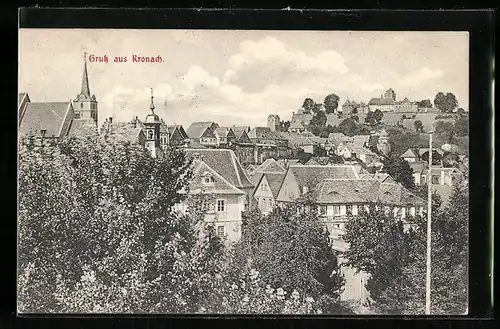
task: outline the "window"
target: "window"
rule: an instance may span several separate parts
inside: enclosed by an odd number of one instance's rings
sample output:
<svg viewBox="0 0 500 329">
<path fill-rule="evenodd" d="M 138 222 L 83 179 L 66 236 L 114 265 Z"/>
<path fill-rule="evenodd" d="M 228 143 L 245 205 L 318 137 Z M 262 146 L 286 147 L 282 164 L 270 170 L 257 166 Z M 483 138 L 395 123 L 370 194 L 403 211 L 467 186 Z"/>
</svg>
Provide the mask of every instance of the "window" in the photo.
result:
<svg viewBox="0 0 500 329">
<path fill-rule="evenodd" d="M 320 208 L 320 215 L 325 216 L 327 213 L 327 206 L 325 205 L 321 205 Z"/>
<path fill-rule="evenodd" d="M 346 208 L 346 214 L 348 215 L 352 215 L 352 205 L 347 205 Z"/>
<path fill-rule="evenodd" d="M 152 130 L 148 130 L 148 139 L 153 139 L 154 132 Z"/>
<path fill-rule="evenodd" d="M 204 184 L 211 184 L 215 182 L 215 181 L 212 176 L 207 175 L 207 177 L 206 175 L 203 179 Z"/>
<path fill-rule="evenodd" d="M 80 103 L 80 108 L 83 108 L 83 103 Z"/>
<path fill-rule="evenodd" d="M 339 216 L 340 214 L 340 206 L 335 206 L 334 204 L 333 208 L 333 212 L 334 216 Z"/>
<path fill-rule="evenodd" d="M 217 235 L 220 239 L 221 238 L 225 236 L 225 226 L 223 225 L 219 225 L 221 226 L 217 226 Z"/>
<path fill-rule="evenodd" d="M 226 211 L 225 204 L 225 200 L 217 200 L 217 212 L 224 212 Z"/>
<path fill-rule="evenodd" d="M 416 211 L 415 207 L 411 207 L 410 210 L 410 212 L 411 216 L 415 216 L 416 215 Z"/>
</svg>

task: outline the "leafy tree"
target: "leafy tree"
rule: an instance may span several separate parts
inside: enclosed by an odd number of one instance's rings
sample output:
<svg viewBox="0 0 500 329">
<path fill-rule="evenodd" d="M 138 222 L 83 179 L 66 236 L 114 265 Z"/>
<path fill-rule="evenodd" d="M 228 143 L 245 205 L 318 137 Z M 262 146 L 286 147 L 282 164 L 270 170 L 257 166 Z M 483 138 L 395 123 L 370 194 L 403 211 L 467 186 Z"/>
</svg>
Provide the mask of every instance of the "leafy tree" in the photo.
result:
<svg viewBox="0 0 500 329">
<path fill-rule="evenodd" d="M 343 237 L 350 247 L 344 254 L 347 260 L 347 265 L 351 266 L 357 270 L 369 273 L 369 277 L 366 284 L 366 288 L 370 292 L 370 296 L 379 312 L 390 314 L 403 314 L 407 311 L 406 302 L 412 299 L 413 290 L 405 289 L 411 282 L 401 280 L 404 276 L 403 270 L 411 261 L 411 235 L 405 232 L 403 221 L 393 216 L 393 208 L 386 212 L 383 204 L 370 204 L 368 210 L 361 206 L 358 212 L 358 216 L 351 216 L 348 220 L 346 226 L 346 232 Z"/>
<path fill-rule="evenodd" d="M 455 126 L 453 122 L 447 121 L 438 121 L 434 124 L 436 136 L 437 135 L 445 138 L 448 143 L 452 143 L 456 134 Z"/>
<path fill-rule="evenodd" d="M 426 243 L 426 217 L 415 216 L 410 222 L 414 224 L 405 232 L 403 223 L 392 215 L 392 210 L 385 212 L 381 204 L 378 208 L 371 204 L 369 211 L 362 210 L 357 217 L 348 219 L 344 239 L 350 244 L 350 248 L 345 254 L 349 265 L 370 274 L 367 287 L 374 302 L 374 306 L 379 312 L 387 314 L 423 314 L 425 301 Z M 450 200 L 450 204 L 441 212 L 437 204 L 433 204 L 432 239 L 431 314 L 463 314 L 467 311 L 468 269 L 467 265 L 468 221 L 468 203 L 467 182 L 456 186 Z"/>
<path fill-rule="evenodd" d="M 302 108 L 303 108 L 305 113 L 310 113 L 315 104 L 316 104 L 312 98 L 306 98 L 303 103 Z"/>
<path fill-rule="evenodd" d="M 419 133 L 407 130 L 404 130 L 393 127 L 387 127 L 386 129 L 389 135 L 389 142 L 391 149 L 391 153 L 399 155 L 403 154 L 408 148 L 421 147 L 426 147 L 428 144 L 428 139 L 422 137 Z"/>
<path fill-rule="evenodd" d="M 251 252 L 248 260 L 260 273 L 262 280 L 273 286 L 278 286 L 288 291 L 295 288 L 301 296 L 310 296 L 317 300 L 328 295 L 334 303 L 338 303 L 343 281 L 336 255 L 330 245 L 328 234 L 318 217 L 317 209 L 310 195 L 304 195 L 300 200 L 284 207 L 278 207 L 252 227 L 252 231 L 244 231 L 241 242 L 247 246 L 246 250 Z"/>
<path fill-rule="evenodd" d="M 418 132 L 423 132 L 424 127 L 422 121 L 420 120 L 416 120 L 414 123 L 415 131 Z"/>
<path fill-rule="evenodd" d="M 460 115 L 455 121 L 454 126 L 454 132 L 455 132 L 457 136 L 468 136 L 469 134 L 469 120 L 468 116 L 464 115 Z"/>
<path fill-rule="evenodd" d="M 431 101 L 428 99 L 424 99 L 426 100 L 417 101 L 416 103 L 418 108 L 431 108 L 433 107 Z"/>
<path fill-rule="evenodd" d="M 373 111 L 369 111 L 366 116 L 365 119 L 365 123 L 371 126 L 375 125 L 377 121 L 376 118 L 375 113 Z"/>
<path fill-rule="evenodd" d="M 405 187 L 409 189 L 413 189 L 414 187 L 413 169 L 410 166 L 408 162 L 399 156 L 395 155 L 396 154 L 392 154 L 382 160 L 384 170 L 392 177 L 398 182 L 402 184 Z"/>
<path fill-rule="evenodd" d="M 336 109 L 337 110 L 339 103 L 339 96 L 338 96 L 335 94 L 330 94 L 326 96 L 324 102 L 325 109 L 327 114 L 331 113 L 335 113 Z"/>
<path fill-rule="evenodd" d="M 291 124 L 292 123 L 288 120 L 286 121 L 281 121 L 280 124 L 280 131 L 283 132 L 287 132 Z"/>
<path fill-rule="evenodd" d="M 466 111 L 462 108 L 461 107 L 457 109 L 457 114 L 460 116 L 462 116 L 466 115 Z"/>
<path fill-rule="evenodd" d="M 441 92 L 437 93 L 434 99 L 434 103 L 435 107 L 439 109 L 442 112 L 447 113 L 451 113 L 458 106 L 458 102 L 455 95 L 452 93 L 447 93 L 445 94 Z"/>
<path fill-rule="evenodd" d="M 377 124 L 381 123 L 381 122 L 383 118 L 383 113 L 380 109 L 376 109 L 374 112 L 375 119 Z"/>
<path fill-rule="evenodd" d="M 159 296 L 160 292 L 166 297 L 173 295 L 177 288 L 169 281 L 174 274 L 171 266 L 177 261 L 174 252 L 189 254 L 196 242 L 190 219 L 177 215 L 172 210 L 173 205 L 182 201 L 186 195 L 178 192 L 185 187 L 191 177 L 190 164 L 179 149 L 171 149 L 153 159 L 144 148 L 121 140 L 117 137 L 105 140 L 97 136 L 90 136 L 85 138 L 71 138 L 49 147 L 33 147 L 27 139 L 21 142 L 20 160 L 19 267 L 23 272 L 30 268 L 30 280 L 21 288 L 20 303 L 25 311 L 70 311 L 79 306 L 63 302 L 71 300 L 71 291 L 78 291 L 79 280 L 87 277 L 101 284 L 101 295 L 95 297 L 94 308 L 99 309 L 117 289 L 124 289 L 130 292 L 129 298 L 134 298 L 138 302 L 123 304 L 119 310 L 126 311 L 143 310 L 154 311 L 153 305 L 165 309 L 183 306 L 175 303 L 165 304 Z M 151 293 L 147 303 L 139 297 L 151 289 L 158 293 Z M 138 280 L 137 290 L 130 290 L 131 278 Z M 146 268 L 140 268 L 145 261 L 150 265 Z M 178 242 L 177 236 L 183 236 Z"/>
</svg>

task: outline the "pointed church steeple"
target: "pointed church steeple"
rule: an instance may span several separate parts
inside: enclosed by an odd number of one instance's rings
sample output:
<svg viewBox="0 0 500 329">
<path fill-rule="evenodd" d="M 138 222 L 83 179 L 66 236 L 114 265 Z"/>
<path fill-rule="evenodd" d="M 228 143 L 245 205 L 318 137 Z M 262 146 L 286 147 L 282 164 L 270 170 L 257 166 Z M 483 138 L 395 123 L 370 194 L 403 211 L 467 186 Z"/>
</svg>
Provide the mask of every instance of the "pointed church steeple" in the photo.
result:
<svg viewBox="0 0 500 329">
<path fill-rule="evenodd" d="M 87 53 L 85 51 L 84 56 L 84 68 L 82 80 L 81 90 L 81 94 L 88 96 L 90 98 L 91 95 L 90 92 L 88 77 L 87 66 L 86 57 Z"/>
</svg>

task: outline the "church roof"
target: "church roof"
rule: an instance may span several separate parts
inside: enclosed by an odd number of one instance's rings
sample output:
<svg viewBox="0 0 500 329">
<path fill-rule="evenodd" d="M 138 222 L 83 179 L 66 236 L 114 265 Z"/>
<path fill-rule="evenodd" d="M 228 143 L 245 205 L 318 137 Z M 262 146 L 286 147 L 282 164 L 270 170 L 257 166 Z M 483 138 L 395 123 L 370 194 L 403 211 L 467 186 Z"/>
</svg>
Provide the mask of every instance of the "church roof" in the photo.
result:
<svg viewBox="0 0 500 329">
<path fill-rule="evenodd" d="M 49 137 L 53 136 L 57 137 L 61 137 L 63 123 L 65 122 L 66 117 L 70 112 L 72 108 L 71 102 L 54 102 L 34 103 L 27 103 L 24 115 L 20 123 L 19 132 L 22 134 L 37 136 L 41 136 L 41 130 L 43 129 L 47 130 L 45 136 Z"/>
</svg>

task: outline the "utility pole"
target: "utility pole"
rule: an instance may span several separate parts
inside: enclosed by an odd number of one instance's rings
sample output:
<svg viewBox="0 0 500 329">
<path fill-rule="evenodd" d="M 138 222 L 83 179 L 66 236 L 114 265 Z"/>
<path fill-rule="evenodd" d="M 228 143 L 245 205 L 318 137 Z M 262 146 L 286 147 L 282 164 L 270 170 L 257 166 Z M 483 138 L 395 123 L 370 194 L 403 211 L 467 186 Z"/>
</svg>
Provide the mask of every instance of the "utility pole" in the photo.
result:
<svg viewBox="0 0 500 329">
<path fill-rule="evenodd" d="M 429 134 L 429 153 L 428 176 L 427 182 L 428 188 L 428 198 L 427 221 L 427 246 L 426 269 L 426 315 L 431 315 L 431 223 L 432 201 L 432 177 L 431 173 L 432 163 L 432 130 Z"/>
</svg>

